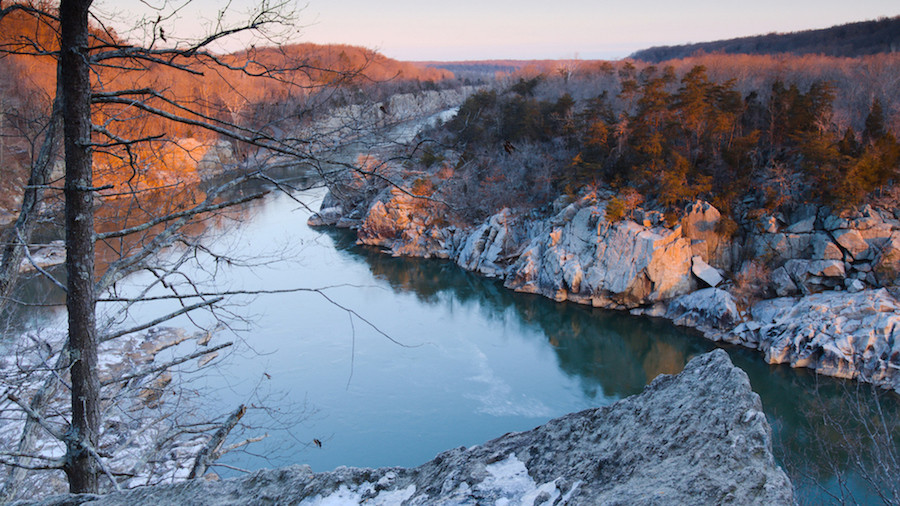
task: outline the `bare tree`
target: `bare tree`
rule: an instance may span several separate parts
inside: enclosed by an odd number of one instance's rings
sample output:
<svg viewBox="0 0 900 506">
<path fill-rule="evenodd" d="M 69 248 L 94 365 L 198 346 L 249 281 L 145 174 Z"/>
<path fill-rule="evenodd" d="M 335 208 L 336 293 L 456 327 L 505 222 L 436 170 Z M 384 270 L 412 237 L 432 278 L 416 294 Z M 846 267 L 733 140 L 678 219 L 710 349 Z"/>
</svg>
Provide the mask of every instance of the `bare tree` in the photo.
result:
<svg viewBox="0 0 900 506">
<path fill-rule="evenodd" d="M 110 401 L 129 389 L 129 381 L 139 378 L 165 383 L 165 370 L 216 350 L 211 348 L 121 377 L 102 379 L 97 352 L 103 344 L 204 308 L 218 320 L 227 315 L 222 306 L 228 293 L 207 290 L 192 278 L 180 285 L 172 280 L 185 275 L 178 270 L 198 252 L 229 263 L 232 259 L 207 249 L 195 236 L 194 225 L 234 206 L 265 196 L 267 189 L 243 189 L 247 181 L 265 181 L 277 188 L 285 187 L 265 173 L 265 168 L 282 164 L 304 164 L 319 169 L 347 164 L 322 162 L 326 155 L 359 138 L 366 122 L 331 124 L 326 128 L 302 128 L 298 125 L 249 125 L 240 121 L 238 102 L 226 103 L 230 111 L 210 112 L 210 103 L 190 102 L 168 89 L 158 89 L 139 75 L 163 70 L 194 77 L 254 78 L 298 90 L 308 97 L 335 88 L 340 82 L 360 76 L 361 68 L 330 69 L 318 63 L 273 58 L 270 53 L 249 51 L 237 56 L 223 56 L 207 50 L 211 44 L 238 33 L 263 31 L 294 21 L 290 4 L 262 1 L 246 23 L 232 26 L 217 24 L 211 34 L 189 44 L 168 42 L 161 22 L 166 16 L 144 21 L 150 41 L 143 47 L 120 41 L 92 11 L 92 0 L 61 0 L 58 12 L 43 4 L 17 3 L 0 7 L 0 25 L 10 13 L 23 12 L 59 26 L 58 50 L 27 43 L 8 50 L 19 54 L 50 55 L 58 57 L 58 91 L 40 156 L 34 166 L 19 221 L 6 242 L 0 279 L 0 296 L 8 297 L 29 242 L 37 207 L 43 192 L 60 190 L 49 182 L 49 158 L 57 142 L 56 117 L 62 119 L 65 159 L 65 181 L 62 189 L 65 203 L 66 283 L 54 281 L 66 291 L 67 337 L 60 349 L 38 347 L 38 369 L 47 377 L 28 400 L 7 387 L 1 401 L 21 410 L 27 420 L 18 449 L 2 462 L 18 470 L 64 470 L 72 493 L 97 493 L 103 475 L 117 488 L 119 479 L 107 463 L 114 457 L 100 450 L 102 412 Z M 144 181 L 146 153 L 179 146 L 165 133 L 172 125 L 205 131 L 210 138 L 225 138 L 254 148 L 257 158 L 236 175 L 175 205 L 153 208 L 143 196 L 158 187 Z M 123 329 L 108 325 L 121 322 L 114 317 L 98 326 L 98 304 L 118 304 L 120 314 L 140 303 L 163 299 L 175 300 L 180 308 Z M 192 476 L 202 475 L 210 462 L 230 448 L 223 446 L 224 438 L 246 411 L 242 405 L 221 425 L 201 424 L 196 432 L 218 430 L 195 464 Z M 65 443 L 65 455 L 58 457 L 42 455 L 30 446 L 40 430 Z M 156 280 L 136 294 L 123 295 L 117 285 L 127 276 L 141 270 L 151 273 Z M 46 413 L 49 401 L 59 389 L 70 391 L 70 414 Z M 103 216 L 96 203 L 119 198 L 131 199 L 125 215 Z M 157 263 L 160 251 L 177 244 L 187 251 L 167 264 Z M 99 176 L 97 158 L 121 161 L 107 180 Z M 17 478 L 10 475 L 5 496 L 15 496 Z M 151 294 L 157 288 L 169 291 L 167 295 Z"/>
</svg>

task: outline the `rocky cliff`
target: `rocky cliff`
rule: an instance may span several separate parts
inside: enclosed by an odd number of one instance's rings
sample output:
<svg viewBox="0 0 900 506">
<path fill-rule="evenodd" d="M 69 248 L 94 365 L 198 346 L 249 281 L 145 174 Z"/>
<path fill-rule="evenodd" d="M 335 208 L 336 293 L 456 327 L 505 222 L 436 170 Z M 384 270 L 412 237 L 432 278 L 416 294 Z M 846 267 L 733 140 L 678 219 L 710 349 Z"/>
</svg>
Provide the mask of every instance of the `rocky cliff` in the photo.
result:
<svg viewBox="0 0 900 506">
<path fill-rule="evenodd" d="M 380 247 L 390 254 L 451 259 L 465 269 L 502 279 L 509 289 L 606 308 L 630 310 L 634 314 L 660 316 L 700 330 L 709 338 L 760 349 L 770 363 L 786 363 L 796 367 L 811 367 L 823 374 L 867 381 L 900 391 L 900 327 L 896 326 L 900 305 L 893 293 L 900 270 L 900 219 L 891 212 L 868 207 L 838 214 L 819 206 L 800 206 L 792 216 L 768 215 L 745 219 L 749 226 L 737 237 L 716 208 L 702 200 L 689 205 L 677 220 L 665 219 L 661 212 L 636 208 L 624 219 L 609 219 L 605 210 L 612 194 L 599 192 L 583 193 L 577 199 L 561 198 L 544 214 L 503 209 L 476 226 L 449 222 L 439 199 L 421 199 L 390 185 L 374 192 L 359 180 L 329 195 L 309 224 L 357 228 L 359 243 Z M 410 178 L 400 170 L 393 176 Z"/>
<path fill-rule="evenodd" d="M 751 391 L 747 375 L 732 365 L 725 351 L 718 350 L 692 359 L 680 375 L 657 377 L 642 393 L 608 406 L 568 415 L 526 432 L 508 434 L 479 446 L 449 450 L 417 468 L 343 469 L 315 474 L 306 466 L 257 471 L 245 477 L 218 482 L 198 481 L 137 489 L 105 496 L 58 497 L 39 504 L 56 505 L 261 504 L 371 504 L 375 505 L 476 504 L 521 504 L 526 505 L 585 504 L 793 504 L 790 481 L 772 459 L 770 430 L 758 396 Z"/>
</svg>

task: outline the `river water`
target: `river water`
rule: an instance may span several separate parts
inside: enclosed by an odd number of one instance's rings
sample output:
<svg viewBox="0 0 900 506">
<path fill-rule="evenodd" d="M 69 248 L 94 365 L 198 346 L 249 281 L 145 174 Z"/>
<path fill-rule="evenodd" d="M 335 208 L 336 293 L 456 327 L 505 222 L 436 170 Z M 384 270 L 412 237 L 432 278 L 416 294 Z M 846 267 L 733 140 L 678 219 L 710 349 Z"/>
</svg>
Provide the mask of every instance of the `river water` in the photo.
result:
<svg viewBox="0 0 900 506">
<path fill-rule="evenodd" d="M 248 268 L 234 264 L 217 266 L 219 286 L 234 290 L 278 290 L 302 287 L 321 290 L 265 294 L 235 299 L 234 313 L 244 317 L 216 334 L 211 344 L 237 339 L 236 349 L 190 377 L 190 385 L 203 393 L 203 409 L 216 413 L 228 412 L 241 403 L 273 409 L 250 409 L 246 437 L 269 433 L 268 439 L 225 457 L 223 463 L 242 470 L 307 463 L 317 472 L 341 466 L 416 466 L 446 449 L 477 444 L 511 431 L 527 430 L 568 412 L 609 404 L 639 391 L 658 374 L 678 373 L 689 359 L 716 346 L 695 333 L 663 321 L 554 301 L 504 289 L 499 282 L 468 273 L 447 261 L 393 258 L 370 248 L 356 246 L 351 231 L 308 228 L 309 210 L 281 193 L 249 205 L 239 219 L 221 221 L 207 244 L 236 258 L 269 258 L 273 262 Z M 815 444 L 807 398 L 815 383 L 828 392 L 837 391 L 842 382 L 816 377 L 808 371 L 766 365 L 758 352 L 727 346 L 733 362 L 747 372 L 774 428 L 778 458 L 805 465 L 823 457 L 805 452 Z M 211 325 L 211 316 L 199 313 L 192 319 L 182 317 L 166 324 L 190 328 Z M 294 195 L 314 209 L 324 193 L 321 189 Z M 835 487 L 834 473 L 807 469 L 819 482 Z M 155 306 L 129 316 L 134 322 L 165 311 L 166 307 Z M 800 491 L 809 501 L 823 498 L 807 483 Z M 138 274 L 130 279 L 136 287 L 149 279 Z M 59 313 L 44 313 L 44 322 L 61 319 Z M 238 473 L 234 469 L 219 467 L 223 477 Z"/>
</svg>

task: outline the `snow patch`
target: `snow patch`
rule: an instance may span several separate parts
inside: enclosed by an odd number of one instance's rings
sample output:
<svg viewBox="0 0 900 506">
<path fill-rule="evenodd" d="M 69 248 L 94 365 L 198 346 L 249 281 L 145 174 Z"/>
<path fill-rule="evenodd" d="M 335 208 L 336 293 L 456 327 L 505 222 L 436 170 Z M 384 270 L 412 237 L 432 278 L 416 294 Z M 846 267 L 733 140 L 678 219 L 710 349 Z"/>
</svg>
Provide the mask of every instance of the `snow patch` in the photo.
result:
<svg viewBox="0 0 900 506">
<path fill-rule="evenodd" d="M 416 487 L 412 484 L 403 489 L 395 490 L 386 490 L 379 493 L 374 497 L 369 497 L 374 490 L 374 486 L 367 481 L 351 488 L 344 484 L 328 496 L 319 495 L 302 500 L 299 504 L 303 506 L 343 506 L 364 504 L 375 506 L 389 506 L 399 504 L 409 499 L 416 492 Z"/>
</svg>

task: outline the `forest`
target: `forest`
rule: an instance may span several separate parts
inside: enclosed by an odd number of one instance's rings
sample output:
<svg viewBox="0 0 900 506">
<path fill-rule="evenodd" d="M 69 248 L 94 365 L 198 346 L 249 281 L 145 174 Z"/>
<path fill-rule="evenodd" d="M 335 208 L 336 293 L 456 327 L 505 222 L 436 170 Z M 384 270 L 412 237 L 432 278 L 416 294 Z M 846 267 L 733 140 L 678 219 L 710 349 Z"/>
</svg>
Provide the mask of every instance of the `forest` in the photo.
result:
<svg viewBox="0 0 900 506">
<path fill-rule="evenodd" d="M 899 51 L 900 47 L 900 16 L 869 21 L 850 23 L 823 29 L 802 31 L 789 33 L 775 33 L 710 42 L 672 46 L 653 47 L 632 53 L 631 58 L 654 63 L 693 56 L 704 53 L 745 54 L 792 54 L 796 55 L 813 54 L 841 57 L 854 57 Z"/>
<path fill-rule="evenodd" d="M 457 116 L 433 136 L 423 159 L 427 164 L 434 163 L 436 153 L 452 162 L 456 177 L 466 181 L 447 196 L 460 209 L 482 208 L 480 219 L 501 207 L 541 207 L 561 193 L 574 193 L 584 186 L 609 187 L 618 193 L 624 212 L 645 200 L 671 212 L 700 197 L 739 220 L 741 212 L 785 210 L 801 202 L 816 202 L 847 208 L 872 198 L 891 198 L 900 160 L 898 136 L 900 105 L 896 84 L 900 60 L 895 54 L 852 59 L 823 57 L 791 57 L 710 55 L 652 65 L 639 62 L 591 63 L 558 68 L 556 72 L 520 73 L 509 79 L 507 88 L 482 91 L 463 104 Z"/>
<path fill-rule="evenodd" d="M 188 105 L 191 118 L 201 123 L 209 118 L 217 122 L 271 130 L 315 121 L 323 108 L 379 100 L 396 93 L 432 88 L 454 76 L 450 71 L 390 59 L 373 50 L 352 46 L 303 43 L 250 49 L 222 56 L 221 61 L 188 54 L 174 58 L 173 66 L 144 60 L 133 66 L 100 65 L 92 77 L 98 90 L 155 88 L 161 92 L 145 103 L 164 112 L 186 111 L 177 104 Z M 58 26 L 55 20 L 37 18 L 17 10 L 3 18 L 4 28 L 0 33 L 0 115 L 0 160 L 8 177 L 23 184 L 27 178 L 27 166 L 36 153 L 35 141 L 44 130 L 56 84 L 56 60 L 52 52 L 58 50 Z M 94 110 L 94 122 L 114 136 L 146 137 L 153 140 L 128 154 L 139 159 L 130 161 L 119 148 L 100 149 L 95 154 L 97 185 L 122 183 L 121 173 L 129 174 L 132 185 L 154 187 L 180 177 L 196 181 L 196 174 L 170 172 L 173 165 L 165 160 L 184 157 L 183 149 L 170 141 L 189 138 L 208 143 L 220 137 L 215 131 L 129 109 L 129 96 L 116 100 L 107 99 Z M 99 48 L 126 45 L 113 30 L 92 29 Z M 13 196 L 0 191 L 0 208 L 11 209 Z M 146 167 L 137 174 L 131 174 L 133 167 Z"/>
</svg>

